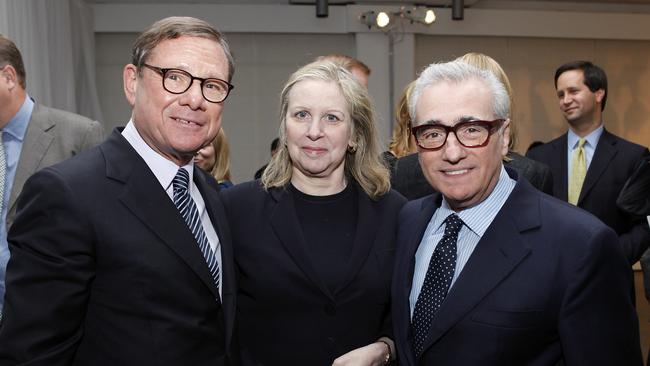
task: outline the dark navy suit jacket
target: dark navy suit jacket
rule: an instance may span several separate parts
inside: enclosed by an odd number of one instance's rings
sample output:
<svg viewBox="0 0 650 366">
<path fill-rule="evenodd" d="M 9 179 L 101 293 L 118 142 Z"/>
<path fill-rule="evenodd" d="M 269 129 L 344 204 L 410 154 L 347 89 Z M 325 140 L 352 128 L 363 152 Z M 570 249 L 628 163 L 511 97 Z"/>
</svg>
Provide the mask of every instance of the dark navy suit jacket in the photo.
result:
<svg viewBox="0 0 650 366">
<path fill-rule="evenodd" d="M 588 213 L 536 190 L 524 179 L 518 179 L 516 186 L 480 241 L 433 320 L 422 357 L 415 359 L 411 344 L 409 297 L 415 262 L 415 254 L 430 219 L 441 202 L 441 196 L 437 194 L 407 203 L 399 215 L 396 261 L 392 289 L 394 334 L 401 366 L 428 365 L 433 366 L 550 365 L 641 365 L 641 357 L 637 317 L 635 312 L 631 271 L 612 230 Z M 509 174 L 516 178 L 516 173 L 509 170 Z"/>
<path fill-rule="evenodd" d="M 230 237 L 224 211 L 216 191 L 214 179 L 199 169 L 195 169 L 193 178 L 204 199 L 211 220 L 220 239 L 222 262 L 222 300 L 218 302 L 219 293 L 195 238 L 180 213 L 144 161 L 119 132 L 115 131 L 104 143 L 64 162 L 42 170 L 28 179 L 18 202 L 18 214 L 9 234 L 10 259 L 7 272 L 7 293 L 0 335 L 0 366 L 23 364 L 57 366 L 86 365 L 182 365 L 205 366 L 228 365 L 228 356 L 236 357 L 237 353 L 232 352 L 236 289 Z"/>
<path fill-rule="evenodd" d="M 372 200 L 357 184 L 358 207 L 356 235 L 349 256 L 329 265 L 341 270 L 344 279 L 335 290 L 330 289 L 320 277 L 314 263 L 319 258 L 313 258 L 308 252 L 310 237 L 304 237 L 294 204 L 293 196 L 286 188 L 271 188 L 266 192 L 258 181 L 251 181 L 222 191 L 221 195 L 231 227 L 239 284 L 237 333 L 242 352 L 242 365 L 270 366 L 279 365 L 331 365 L 334 359 L 354 349 L 374 342 L 382 335 L 390 336 L 390 285 L 394 259 L 397 216 L 406 199 L 393 190 L 377 200 Z"/>
<path fill-rule="evenodd" d="M 584 209 L 593 214 L 614 230 L 619 236 L 619 241 L 630 264 L 637 262 L 650 243 L 650 229 L 644 218 L 640 218 L 625 212 L 617 206 L 616 201 L 626 182 L 639 166 L 650 154 L 647 148 L 630 142 L 614 135 L 604 130 L 597 145 L 590 165 L 588 169 L 578 201 L 577 206 Z M 553 195 L 564 201 L 568 201 L 567 150 L 567 133 L 556 139 L 529 151 L 527 156 L 549 166 L 553 175 Z"/>
</svg>

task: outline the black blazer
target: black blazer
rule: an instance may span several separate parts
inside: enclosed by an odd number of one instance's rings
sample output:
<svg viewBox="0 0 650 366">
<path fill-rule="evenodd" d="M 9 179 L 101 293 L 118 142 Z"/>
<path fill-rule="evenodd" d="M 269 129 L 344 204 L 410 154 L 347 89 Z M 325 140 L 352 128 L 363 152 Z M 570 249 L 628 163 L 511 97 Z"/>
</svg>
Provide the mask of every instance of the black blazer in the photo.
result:
<svg viewBox="0 0 650 366">
<path fill-rule="evenodd" d="M 52 366 L 87 365 L 203 365 L 207 366 L 226 365 L 231 346 L 236 296 L 230 234 L 218 194 L 207 185 L 211 177 L 198 169 L 194 170 L 194 181 L 201 192 L 221 243 L 222 265 L 223 307 L 219 302 L 217 289 L 195 239 L 175 206 L 146 164 L 117 130 L 104 143 L 67 161 L 38 172 L 27 181 L 19 202 L 17 217 L 9 233 L 10 260 L 7 271 L 7 292 L 0 334 L 0 365 L 35 364 Z"/>
<path fill-rule="evenodd" d="M 393 188 L 410 200 L 420 198 L 435 192 L 432 186 L 426 179 L 420 166 L 417 153 L 398 159 L 394 165 L 391 177 L 391 183 Z M 515 152 L 511 151 L 507 155 L 512 160 L 504 161 L 504 166 L 513 168 L 536 188 L 545 193 L 552 194 L 553 181 L 551 171 L 548 166 L 527 158 Z"/>
<path fill-rule="evenodd" d="M 220 192 L 231 227 L 237 269 L 239 273 L 238 322 L 237 330 L 242 351 L 242 365 L 331 365 L 334 359 L 354 349 L 374 342 L 382 335 L 391 335 L 390 318 L 390 286 L 394 255 L 397 214 L 406 200 L 393 190 L 377 201 L 372 201 L 357 185 L 358 205 L 357 230 L 350 258 L 340 258 L 348 272 L 336 291 L 330 291 L 316 273 L 306 249 L 307 238 L 303 237 L 294 206 L 293 196 L 288 189 L 275 188 L 265 191 L 258 181 L 250 181 Z"/>
<path fill-rule="evenodd" d="M 634 263 L 638 260 L 650 243 L 650 230 L 645 220 L 627 213 L 617 207 L 616 201 L 623 187 L 628 179 L 642 162 L 650 154 L 647 148 L 630 142 L 614 135 L 604 130 L 596 147 L 594 155 L 586 175 L 577 205 L 593 214 L 617 232 L 621 244 L 629 262 Z M 554 178 L 553 191 L 554 196 L 564 201 L 568 201 L 567 146 L 567 133 L 558 138 L 529 151 L 527 156 L 548 165 L 551 169 Z"/>
<path fill-rule="evenodd" d="M 615 233 L 592 216 L 579 209 L 536 190 L 525 179 L 519 179 L 514 189 L 481 239 L 433 320 L 422 357 L 416 360 L 411 345 L 409 297 L 415 264 L 415 254 L 431 217 L 441 202 L 441 195 L 437 194 L 407 203 L 400 214 L 393 286 L 393 326 L 400 366 L 497 366 L 508 365 L 551 366 L 559 364 L 574 365 L 642 365 L 637 317 L 635 312 L 631 271 L 618 244 Z"/>
</svg>

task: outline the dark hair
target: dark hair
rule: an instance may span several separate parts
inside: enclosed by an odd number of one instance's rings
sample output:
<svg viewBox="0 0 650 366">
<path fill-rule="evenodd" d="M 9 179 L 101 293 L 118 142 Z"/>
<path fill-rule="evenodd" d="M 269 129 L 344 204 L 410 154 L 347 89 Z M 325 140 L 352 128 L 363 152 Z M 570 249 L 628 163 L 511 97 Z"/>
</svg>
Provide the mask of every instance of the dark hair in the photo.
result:
<svg viewBox="0 0 650 366">
<path fill-rule="evenodd" d="M 527 153 L 533 149 L 539 146 L 541 146 L 545 144 L 543 141 L 532 141 L 526 151 L 526 153 Z"/>
<path fill-rule="evenodd" d="M 557 88 L 557 83 L 559 76 L 565 72 L 573 70 L 581 70 L 583 73 L 584 84 L 588 87 L 591 92 L 595 92 L 600 89 L 604 90 L 604 96 L 601 105 L 601 112 L 605 108 L 607 97 L 607 78 L 604 70 L 588 61 L 572 61 L 562 65 L 556 70 L 554 79 L 556 90 Z"/>
<path fill-rule="evenodd" d="M 277 150 L 279 143 L 279 138 L 277 137 L 273 139 L 270 148 L 271 148 L 271 152 L 275 152 L 273 151 Z"/>
<path fill-rule="evenodd" d="M 229 70 L 228 81 L 231 81 L 234 73 L 234 61 L 229 46 L 224 37 L 220 32 L 207 22 L 196 18 L 188 17 L 169 17 L 160 20 L 154 23 L 142 32 L 137 38 L 132 49 L 132 64 L 141 69 L 146 62 L 151 52 L 160 43 L 166 40 L 179 38 L 183 36 L 200 37 L 213 40 L 221 45 L 227 59 Z"/>
<path fill-rule="evenodd" d="M 20 52 L 14 42 L 4 36 L 0 34 L 0 67 L 3 67 L 7 65 L 11 65 L 16 71 L 17 77 L 20 85 L 24 90 L 26 87 L 26 75 L 22 57 Z"/>
</svg>

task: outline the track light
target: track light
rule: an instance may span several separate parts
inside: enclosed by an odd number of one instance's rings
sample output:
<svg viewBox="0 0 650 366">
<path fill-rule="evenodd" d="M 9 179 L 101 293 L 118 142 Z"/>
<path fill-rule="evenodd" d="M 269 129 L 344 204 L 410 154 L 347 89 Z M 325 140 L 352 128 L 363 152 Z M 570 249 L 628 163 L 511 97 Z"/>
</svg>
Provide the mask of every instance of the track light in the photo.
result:
<svg viewBox="0 0 650 366">
<path fill-rule="evenodd" d="M 400 12 L 401 16 L 409 20 L 413 23 L 417 22 L 426 25 L 431 25 L 436 19 L 434 11 L 425 7 L 415 7 L 411 8 L 402 8 Z"/>
<path fill-rule="evenodd" d="M 369 29 L 373 27 L 373 26 L 378 28 L 383 29 L 389 26 L 393 21 L 393 16 L 391 13 L 383 11 L 376 12 L 374 11 L 368 11 L 361 14 L 359 18 L 362 23 L 368 26 Z"/>
<path fill-rule="evenodd" d="M 429 26 L 435 22 L 436 16 L 433 10 L 429 8 L 420 6 L 416 7 L 402 7 L 398 12 L 378 11 L 369 11 L 362 13 L 359 17 L 361 23 L 366 25 L 369 29 L 375 27 L 384 30 L 392 27 L 395 22 L 395 18 L 407 19 L 411 24 L 418 23 Z"/>
</svg>

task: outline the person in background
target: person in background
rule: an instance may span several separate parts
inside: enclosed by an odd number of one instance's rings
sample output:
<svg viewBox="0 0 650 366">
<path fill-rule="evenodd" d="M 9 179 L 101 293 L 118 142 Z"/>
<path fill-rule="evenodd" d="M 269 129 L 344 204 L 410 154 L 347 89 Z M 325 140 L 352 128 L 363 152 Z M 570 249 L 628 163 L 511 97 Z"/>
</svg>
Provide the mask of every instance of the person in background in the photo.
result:
<svg viewBox="0 0 650 366">
<path fill-rule="evenodd" d="M 424 177 L 417 153 L 402 158 L 397 161 L 391 181 L 393 188 L 400 192 L 408 199 L 415 199 L 433 193 L 433 188 Z M 516 170 L 536 188 L 545 193 L 552 194 L 553 180 L 550 168 L 544 164 L 520 155 L 514 151 L 516 139 L 516 125 L 511 118 L 510 140 L 508 153 L 504 158 L 504 163 Z M 489 56 L 480 53 L 470 52 L 456 59 L 476 67 L 493 73 L 505 87 L 511 104 L 513 103 L 513 92 L 508 78 L 501 66 Z"/>
<path fill-rule="evenodd" d="M 381 160 L 373 110 L 367 91 L 347 70 L 329 61 L 316 61 L 297 70 L 289 79 L 281 93 L 280 124 L 280 148 L 264 172 L 262 179 L 237 185 L 221 192 L 230 225 L 236 259 L 239 286 L 237 331 L 242 352 L 242 365 L 351 365 L 360 366 L 385 364 L 395 358 L 390 319 L 390 290 L 397 214 L 406 200 L 390 189 L 389 172 Z"/>
<path fill-rule="evenodd" d="M 227 43 L 220 32 L 206 22 L 192 17 L 169 17 L 154 23 L 136 37 L 130 61 L 123 69 L 124 92 L 133 112 L 124 129 L 117 129 L 100 145 L 63 162 L 39 171 L 28 180 L 18 201 L 18 213 L 9 234 L 10 259 L 6 278 L 5 315 L 0 326 L 0 365 L 97 366 L 175 365 L 222 366 L 237 364 L 236 343 L 232 341 L 235 318 L 236 291 L 233 258 L 227 221 L 212 176 L 193 166 L 193 158 L 197 151 L 212 141 L 220 130 L 224 103 L 230 92 L 234 65 Z"/>
<path fill-rule="evenodd" d="M 320 56 L 315 59 L 315 61 L 330 61 L 345 69 L 349 71 L 361 85 L 367 89 L 371 70 L 366 64 L 359 60 L 350 56 L 345 55 L 341 54 L 330 54 L 328 55 Z"/>
<path fill-rule="evenodd" d="M 388 151 L 384 152 L 383 157 L 388 164 L 391 171 L 392 172 L 397 159 L 417 152 L 417 146 L 413 137 L 410 131 L 410 117 L 408 111 L 408 101 L 414 85 L 413 81 L 406 86 L 398 103 L 395 118 L 395 124 L 394 126 L 391 140 L 389 144 Z"/>
<path fill-rule="evenodd" d="M 642 254 L 650 246 L 650 230 L 645 219 L 630 214 L 618 208 L 616 202 L 625 183 L 650 154 L 647 148 L 621 138 L 609 132 L 604 126 L 603 113 L 608 96 L 607 77 L 603 69 L 588 61 L 574 61 L 561 65 L 555 72 L 555 85 L 560 109 L 568 125 L 567 132 L 553 140 L 528 152 L 527 156 L 548 165 L 551 169 L 554 178 L 553 195 L 593 214 L 618 233 L 620 243 L 631 265 L 638 261 Z"/>
<path fill-rule="evenodd" d="M 503 160 L 508 151 L 510 103 L 506 88 L 492 73 L 458 60 L 426 67 L 418 79 L 412 95 L 410 110 L 424 174 L 437 193 L 406 203 L 399 216 L 392 296 L 394 336 L 401 366 L 427 366 L 576 365 L 641 365 L 638 321 L 634 307 L 634 293 L 631 270 L 612 230 L 590 214 L 537 190 L 515 170 L 504 166 Z"/>
<path fill-rule="evenodd" d="M 0 320 L 2 316 L 3 301 L 5 292 L 5 273 L 9 255 L 7 232 L 11 227 L 16 216 L 17 200 L 27 179 L 34 173 L 41 169 L 69 158 L 100 143 L 103 139 L 103 128 L 100 123 L 79 115 L 45 106 L 33 100 L 26 92 L 27 77 L 22 56 L 14 41 L 0 34 L 0 223 Z"/>
<path fill-rule="evenodd" d="M 209 173 L 214 177 L 218 184 L 218 190 L 224 189 L 232 186 L 230 168 L 230 160 L 229 145 L 223 128 L 221 128 L 215 139 L 208 145 L 198 151 L 194 157 L 194 164 L 204 171 Z"/>
<path fill-rule="evenodd" d="M 270 147 L 270 155 L 272 159 L 278 150 L 279 138 L 275 137 L 272 141 Z M 266 164 L 260 168 L 256 171 L 254 175 L 254 179 L 260 179 L 262 175 L 268 164 Z"/>
</svg>

